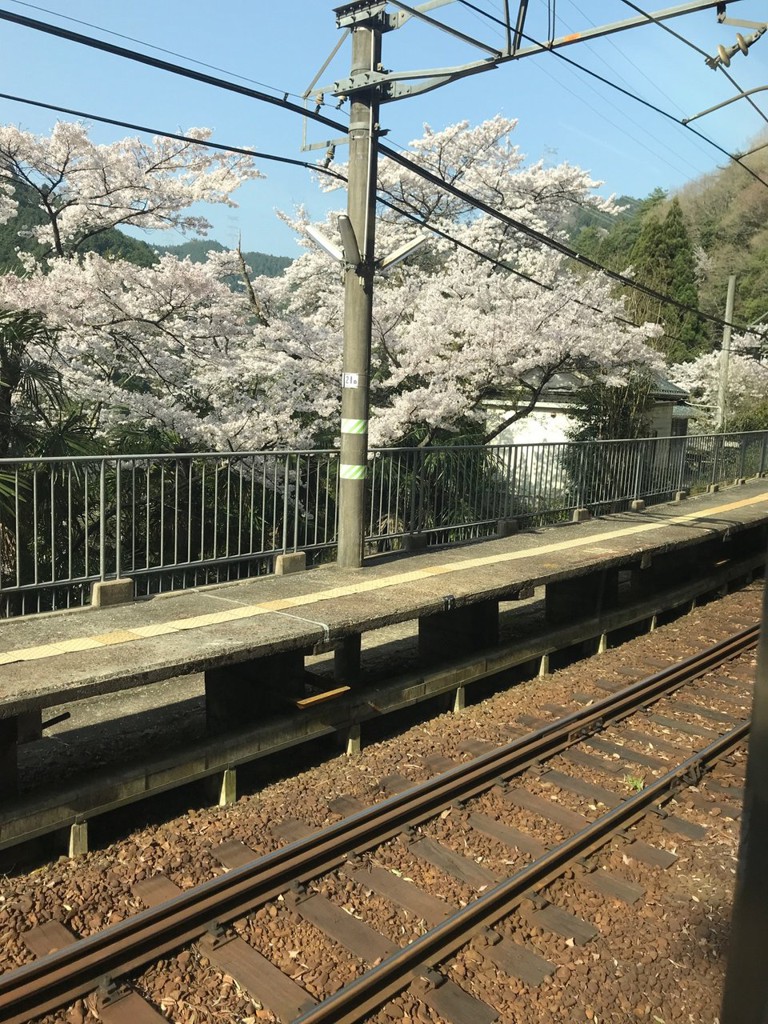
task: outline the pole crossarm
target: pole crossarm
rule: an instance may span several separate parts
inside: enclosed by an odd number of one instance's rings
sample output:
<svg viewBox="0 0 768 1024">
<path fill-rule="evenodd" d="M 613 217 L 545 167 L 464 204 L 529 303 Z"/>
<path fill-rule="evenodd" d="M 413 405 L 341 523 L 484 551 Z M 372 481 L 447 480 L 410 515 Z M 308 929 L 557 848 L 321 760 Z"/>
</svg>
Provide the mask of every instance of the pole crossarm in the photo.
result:
<svg viewBox="0 0 768 1024">
<path fill-rule="evenodd" d="M 682 119 L 681 124 L 686 125 L 695 120 L 706 115 L 723 108 L 737 101 L 748 97 L 756 93 L 763 91 L 768 91 L 768 84 L 744 91 L 739 94 L 694 115 L 690 117 Z M 757 148 L 764 148 L 763 145 Z"/>
<path fill-rule="evenodd" d="M 488 58 L 479 62 L 471 62 L 465 65 L 442 68 L 422 69 L 394 72 L 384 72 L 370 71 L 356 73 L 345 79 L 336 82 L 327 90 L 339 97 L 353 96 L 365 91 L 376 91 L 380 102 L 392 101 L 432 90 L 452 81 L 498 67 L 498 58 Z"/>
<path fill-rule="evenodd" d="M 440 6 L 451 0 L 439 0 L 413 7 L 399 0 L 388 0 L 399 9 L 398 14 L 390 15 L 386 13 L 387 0 L 364 1 L 336 9 L 339 28 L 375 23 L 383 31 L 399 28 L 406 20 L 400 16 L 417 17 L 472 44 L 486 49 L 492 56 L 453 67 L 396 71 L 374 69 L 353 72 L 349 77 L 317 89 L 314 94 L 327 93 L 343 98 L 361 94 L 367 90 L 376 94 L 378 102 L 385 103 L 433 90 L 452 81 L 474 74 L 497 68 L 500 64 L 642 26 L 720 6 L 720 0 L 691 0 L 687 3 L 569 34 L 549 41 L 519 48 L 527 3 L 521 3 L 516 28 L 512 31 L 508 15 L 506 21 L 508 40 L 505 50 L 499 50 L 455 30 L 426 15 L 424 11 L 427 7 Z M 732 3 L 742 0 L 728 0 Z"/>
</svg>

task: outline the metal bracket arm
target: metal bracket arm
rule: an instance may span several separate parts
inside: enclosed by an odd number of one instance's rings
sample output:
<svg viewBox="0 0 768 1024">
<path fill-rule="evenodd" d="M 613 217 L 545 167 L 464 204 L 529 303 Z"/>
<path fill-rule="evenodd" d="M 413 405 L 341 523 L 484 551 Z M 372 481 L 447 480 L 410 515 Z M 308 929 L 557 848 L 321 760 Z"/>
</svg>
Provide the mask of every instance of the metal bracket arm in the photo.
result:
<svg viewBox="0 0 768 1024">
<path fill-rule="evenodd" d="M 383 71 L 367 71 L 355 73 L 347 78 L 334 82 L 332 86 L 321 90 L 340 97 L 346 97 L 370 90 L 376 90 L 383 102 L 431 89 L 442 83 L 498 67 L 494 57 L 482 60 L 454 67 L 387 72 Z M 420 84 L 409 84 L 414 80 L 427 80 Z"/>
</svg>

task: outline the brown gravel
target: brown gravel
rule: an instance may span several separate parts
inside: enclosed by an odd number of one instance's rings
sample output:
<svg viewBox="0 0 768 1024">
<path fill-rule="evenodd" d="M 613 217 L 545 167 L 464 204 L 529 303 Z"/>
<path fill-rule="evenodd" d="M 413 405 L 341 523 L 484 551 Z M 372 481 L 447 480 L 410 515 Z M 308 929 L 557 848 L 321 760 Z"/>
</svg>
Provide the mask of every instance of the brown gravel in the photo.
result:
<svg viewBox="0 0 768 1024">
<path fill-rule="evenodd" d="M 381 779 L 396 774 L 415 782 L 429 776 L 423 760 L 437 754 L 465 762 L 468 740 L 506 741 L 520 713 L 551 718 L 543 704 L 573 705 L 573 694 L 606 695 L 595 683 L 597 677 L 628 685 L 627 667 L 637 668 L 637 677 L 655 670 L 647 663 L 677 659 L 683 649 L 715 642 L 731 631 L 731 620 L 749 624 L 759 617 L 762 587 L 753 585 L 621 647 L 490 698 L 458 715 L 444 714 L 383 742 L 369 744 L 358 759 L 337 756 L 292 778 L 276 781 L 231 807 L 195 810 L 158 827 L 141 829 L 117 843 L 71 862 L 63 858 L 29 874 L 0 878 L 0 970 L 8 970 L 32 959 L 19 935 L 26 929 L 52 917 L 63 921 L 83 937 L 142 909 L 130 888 L 136 881 L 161 871 L 183 888 L 224 871 L 212 851 L 224 840 L 237 837 L 260 854 L 280 845 L 269 828 L 290 816 L 318 828 L 339 818 L 327 809 L 334 795 L 353 795 L 362 800 L 381 798 Z M 452 979 L 496 1009 L 502 1022 L 594 1021 L 714 1024 L 718 1019 L 739 829 L 738 822 L 692 803 L 683 794 L 673 812 L 708 827 L 707 839 L 697 844 L 662 830 L 656 820 L 644 819 L 635 831 L 638 837 L 677 853 L 678 861 L 664 872 L 631 859 L 621 839 L 596 855 L 595 864 L 645 888 L 647 894 L 631 907 L 592 893 L 572 871 L 549 886 L 547 895 L 594 924 L 601 934 L 583 947 L 527 923 L 518 914 L 499 925 L 498 931 L 547 957 L 558 969 L 535 988 L 501 974 L 474 942 L 443 968 Z M 134 979 L 135 985 L 164 1015 L 180 1024 L 254 1024 L 275 1019 L 195 950 L 185 950 Z M 332 975 L 348 982 L 364 968 L 281 900 L 235 925 L 244 938 L 317 997 L 327 993 Z M 421 934 L 425 925 L 354 882 L 331 876 L 311 886 L 400 944 Z M 479 843 L 459 808 L 424 826 L 424 833 L 481 862 L 500 874 L 529 860 L 520 853 L 511 868 L 509 850 L 490 839 Z M 408 865 L 407 877 L 418 884 L 437 883 L 441 898 L 459 907 L 477 892 L 406 851 L 398 838 L 367 857 L 365 863 Z M 369 1019 L 377 1024 L 444 1024 L 410 989 Z M 505 819 L 552 842 L 562 837 L 559 828 L 518 810 L 512 820 L 500 791 L 486 793 L 475 810 Z M 714 776 L 725 786 L 743 785 L 744 753 L 717 767 Z M 82 1002 L 46 1021 L 89 1024 L 99 1018 Z M 582 813 L 585 805 L 541 780 L 538 792 Z M 621 779 L 595 773 L 594 782 L 616 788 Z M 660 738 L 679 742 L 682 738 L 656 726 Z M 733 706 L 713 700 L 711 706 L 727 712 Z"/>
</svg>

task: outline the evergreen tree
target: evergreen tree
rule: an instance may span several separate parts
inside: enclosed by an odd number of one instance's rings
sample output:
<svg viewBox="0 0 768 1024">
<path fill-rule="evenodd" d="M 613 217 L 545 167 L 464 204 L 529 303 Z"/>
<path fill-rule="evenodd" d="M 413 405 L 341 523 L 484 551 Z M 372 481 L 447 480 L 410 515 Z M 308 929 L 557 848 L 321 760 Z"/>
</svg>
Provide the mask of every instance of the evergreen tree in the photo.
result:
<svg viewBox="0 0 768 1024">
<path fill-rule="evenodd" d="M 651 216 L 645 220 L 632 250 L 631 261 L 637 281 L 690 307 L 698 308 L 698 291 L 696 282 L 694 250 L 678 199 L 673 198 L 665 217 Z M 708 347 L 707 332 L 703 321 L 694 313 L 679 308 L 637 290 L 632 290 L 627 298 L 628 309 L 636 323 L 651 322 L 663 324 L 666 331 L 655 343 L 670 364 L 694 357 Z"/>
<path fill-rule="evenodd" d="M 612 385 L 596 379 L 578 391 L 579 407 L 573 413 L 574 423 L 569 432 L 569 439 L 579 441 L 607 440 L 646 437 L 650 427 L 650 419 L 653 402 L 652 397 L 653 379 L 649 371 L 639 370 L 630 374 L 624 385 Z"/>
</svg>

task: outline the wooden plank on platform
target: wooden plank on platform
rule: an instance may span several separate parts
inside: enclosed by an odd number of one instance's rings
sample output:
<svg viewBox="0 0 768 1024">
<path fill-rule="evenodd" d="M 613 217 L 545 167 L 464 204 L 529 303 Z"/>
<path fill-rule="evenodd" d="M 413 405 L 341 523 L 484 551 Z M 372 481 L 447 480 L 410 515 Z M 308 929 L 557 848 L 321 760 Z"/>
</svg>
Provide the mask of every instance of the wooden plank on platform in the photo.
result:
<svg viewBox="0 0 768 1024">
<path fill-rule="evenodd" d="M 304 710 L 309 709 L 319 704 L 336 698 L 350 691 L 350 685 L 344 685 L 333 689 L 314 694 L 304 698 L 290 700 L 298 710 Z"/>
</svg>

